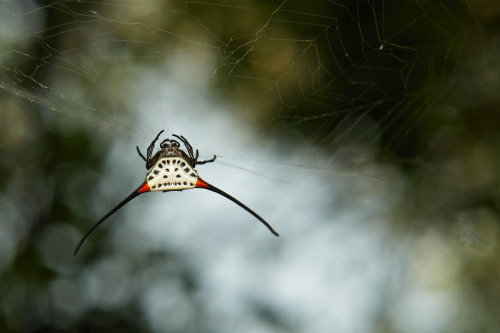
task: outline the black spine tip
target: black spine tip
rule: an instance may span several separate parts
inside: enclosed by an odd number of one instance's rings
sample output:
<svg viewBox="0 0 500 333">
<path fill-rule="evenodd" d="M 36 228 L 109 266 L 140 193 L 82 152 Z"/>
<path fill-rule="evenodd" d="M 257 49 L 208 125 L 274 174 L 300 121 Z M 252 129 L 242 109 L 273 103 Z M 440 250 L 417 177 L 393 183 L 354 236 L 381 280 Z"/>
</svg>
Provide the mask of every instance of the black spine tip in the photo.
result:
<svg viewBox="0 0 500 333">
<path fill-rule="evenodd" d="M 279 237 L 279 235 L 272 227 L 269 223 L 256 213 L 238 200 L 227 193 L 212 185 L 205 182 L 207 186 L 208 187 L 200 187 L 198 188 L 203 188 L 211 191 L 217 193 L 233 202 L 245 210 L 256 218 L 263 224 L 267 227 L 270 232 L 277 237 Z"/>
<path fill-rule="evenodd" d="M 79 252 L 81 248 L 86 240 L 94 230 L 112 215 L 127 203 L 137 196 L 146 192 L 139 192 L 140 188 L 141 190 L 142 185 L 138 189 L 133 192 L 110 211 L 90 228 L 81 239 L 77 245 L 73 253 L 73 256 L 76 256 Z"/>
</svg>

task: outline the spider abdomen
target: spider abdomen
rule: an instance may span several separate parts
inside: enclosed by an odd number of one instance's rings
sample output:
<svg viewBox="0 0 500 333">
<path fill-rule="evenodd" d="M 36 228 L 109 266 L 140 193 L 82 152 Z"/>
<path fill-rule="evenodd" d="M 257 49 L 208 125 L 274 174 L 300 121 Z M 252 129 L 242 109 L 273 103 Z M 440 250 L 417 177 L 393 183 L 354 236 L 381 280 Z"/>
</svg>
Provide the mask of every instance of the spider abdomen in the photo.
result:
<svg viewBox="0 0 500 333">
<path fill-rule="evenodd" d="M 164 158 L 160 158 L 149 171 L 146 177 L 146 182 L 149 186 L 151 191 L 158 191 L 181 190 L 195 188 L 198 178 L 197 172 L 187 163 L 182 158 L 174 157 L 166 157 Z"/>
</svg>

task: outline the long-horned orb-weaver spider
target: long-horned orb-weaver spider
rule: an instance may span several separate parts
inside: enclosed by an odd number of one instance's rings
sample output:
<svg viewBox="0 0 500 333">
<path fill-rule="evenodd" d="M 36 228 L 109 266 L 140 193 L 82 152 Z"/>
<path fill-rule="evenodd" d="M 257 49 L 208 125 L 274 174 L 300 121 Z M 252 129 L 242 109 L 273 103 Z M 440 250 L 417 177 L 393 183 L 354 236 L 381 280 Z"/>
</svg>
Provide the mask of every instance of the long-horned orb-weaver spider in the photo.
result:
<svg viewBox="0 0 500 333">
<path fill-rule="evenodd" d="M 77 255 L 82 246 L 91 233 L 108 218 L 127 203 L 140 194 L 153 191 L 180 191 L 188 189 L 197 188 L 205 189 L 219 194 L 232 201 L 251 214 L 266 226 L 275 236 L 280 236 L 265 220 L 252 210 L 238 200 L 225 192 L 201 179 L 194 168 L 198 165 L 215 162 L 216 156 L 209 160 L 198 161 L 199 153 L 197 149 L 195 152 L 189 142 L 182 136 L 173 134 L 172 136 L 180 140 L 186 147 L 187 153 L 180 149 L 180 143 L 174 139 L 165 139 L 160 144 L 160 149 L 153 156 L 153 151 L 156 143 L 163 131 L 163 129 L 151 143 L 148 148 L 146 158 L 141 152 L 137 146 L 137 152 L 143 158 L 146 163 L 147 174 L 144 183 L 140 186 L 96 223 L 87 231 L 78 244 L 73 254 Z"/>
</svg>

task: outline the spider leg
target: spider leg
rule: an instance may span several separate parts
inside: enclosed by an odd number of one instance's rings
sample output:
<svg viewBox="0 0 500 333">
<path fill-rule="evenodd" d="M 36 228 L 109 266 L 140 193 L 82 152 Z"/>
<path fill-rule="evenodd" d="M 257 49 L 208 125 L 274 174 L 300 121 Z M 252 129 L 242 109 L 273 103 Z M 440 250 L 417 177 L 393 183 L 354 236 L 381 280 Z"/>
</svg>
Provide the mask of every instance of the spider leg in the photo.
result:
<svg viewBox="0 0 500 333">
<path fill-rule="evenodd" d="M 147 162 L 146 156 L 145 158 L 144 156 L 141 152 L 138 146 L 136 146 L 137 151 L 140 157 L 146 162 Z"/>
<path fill-rule="evenodd" d="M 148 169 L 152 167 L 151 159 L 153 156 L 153 151 L 155 148 L 156 140 L 157 142 L 160 135 L 165 131 L 161 130 L 156 137 L 151 143 L 148 148 L 146 158 L 146 169 Z"/>
<path fill-rule="evenodd" d="M 215 154 L 212 159 L 209 160 L 199 161 L 196 162 L 197 165 L 208 163 L 211 163 L 215 161 L 217 156 Z"/>
<path fill-rule="evenodd" d="M 155 145 L 160 136 L 164 131 L 165 130 L 161 130 L 155 138 L 151 143 L 148 148 L 147 151 L 147 162 L 150 162 Z"/>
<path fill-rule="evenodd" d="M 181 136 L 174 134 L 171 135 L 179 139 L 185 146 L 188 151 L 188 154 L 191 160 L 196 161 L 196 159 L 193 153 L 193 149 L 191 145 L 185 137 L 181 135 Z"/>
<path fill-rule="evenodd" d="M 238 200 L 227 193 L 212 185 L 204 181 L 199 177 L 195 188 L 202 188 L 217 193 L 233 202 L 245 210 L 256 218 L 270 230 L 276 237 L 280 235 L 273 229 L 271 225 L 256 213 Z"/>
<path fill-rule="evenodd" d="M 181 142 L 185 144 L 185 138 L 182 136 L 176 134 L 172 134 L 172 136 L 180 140 Z"/>
</svg>

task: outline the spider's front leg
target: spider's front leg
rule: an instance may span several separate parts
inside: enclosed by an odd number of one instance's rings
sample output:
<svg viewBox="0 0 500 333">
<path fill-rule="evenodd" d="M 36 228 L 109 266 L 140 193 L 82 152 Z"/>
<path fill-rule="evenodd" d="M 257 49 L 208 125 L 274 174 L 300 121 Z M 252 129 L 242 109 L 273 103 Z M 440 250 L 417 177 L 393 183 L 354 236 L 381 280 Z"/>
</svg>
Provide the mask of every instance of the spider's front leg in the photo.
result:
<svg viewBox="0 0 500 333">
<path fill-rule="evenodd" d="M 208 160 L 200 161 L 196 161 L 196 165 L 199 165 L 207 163 L 211 163 L 215 161 L 217 156 L 215 154 L 212 159 Z M 197 151 L 197 155 L 198 157 L 198 153 Z"/>
<path fill-rule="evenodd" d="M 179 139 L 185 146 L 188 152 L 188 155 L 191 160 L 196 161 L 197 157 L 195 157 L 193 153 L 193 149 L 191 145 L 188 141 L 184 136 L 181 136 L 174 134 L 171 135 Z"/>
<path fill-rule="evenodd" d="M 151 143 L 148 148 L 147 151 L 147 160 L 150 161 L 152 157 L 153 154 L 152 154 L 156 143 L 160 136 L 164 131 L 165 130 L 161 130 L 155 138 Z"/>
<path fill-rule="evenodd" d="M 146 162 L 147 162 L 146 156 L 145 158 L 144 156 L 141 152 L 138 146 L 136 146 L 137 151 L 140 157 Z"/>
<path fill-rule="evenodd" d="M 146 169 L 149 169 L 152 165 L 151 166 L 152 155 L 155 145 L 160 136 L 164 131 L 165 130 L 163 130 L 158 133 L 158 134 L 148 147 L 147 152 L 147 157 L 144 156 L 141 152 L 138 146 L 136 146 L 137 151 L 139 155 L 146 163 Z"/>
</svg>

